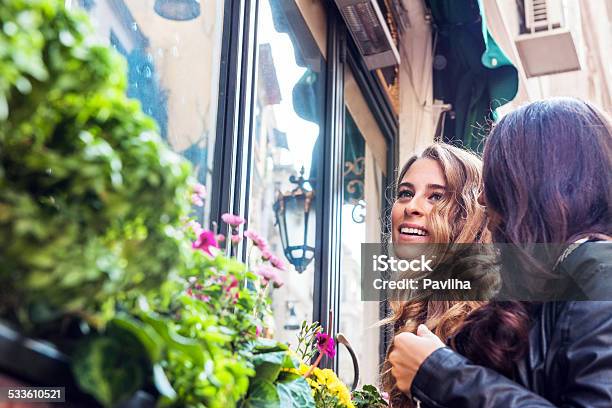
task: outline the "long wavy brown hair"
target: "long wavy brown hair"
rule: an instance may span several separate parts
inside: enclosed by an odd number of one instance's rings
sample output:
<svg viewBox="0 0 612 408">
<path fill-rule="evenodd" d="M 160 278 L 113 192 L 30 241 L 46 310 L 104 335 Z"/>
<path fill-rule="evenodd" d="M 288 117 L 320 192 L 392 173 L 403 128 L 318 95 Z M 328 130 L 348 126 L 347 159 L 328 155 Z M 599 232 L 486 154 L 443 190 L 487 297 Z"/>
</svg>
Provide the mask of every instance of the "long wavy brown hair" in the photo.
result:
<svg viewBox="0 0 612 408">
<path fill-rule="evenodd" d="M 431 242 L 438 243 L 481 243 L 490 242 L 490 235 L 486 227 L 486 216 L 484 207 L 477 201 L 483 190 L 482 163 L 479 157 L 472 153 L 447 144 L 437 143 L 428 147 L 420 154 L 410 158 L 398 174 L 397 183 L 400 183 L 409 169 L 418 159 L 427 158 L 436 161 L 440 166 L 445 178 L 447 194 L 434 208 L 428 218 Z M 454 335 L 469 314 L 483 306 L 485 302 L 475 301 L 451 301 L 433 300 L 427 297 L 418 297 L 405 301 L 390 301 L 392 314 L 381 323 L 389 325 L 394 335 L 406 331 L 415 333 L 419 324 L 424 324 L 442 339 L 447 339 Z M 388 357 L 383 365 L 381 381 L 383 390 L 389 393 L 391 406 L 396 407 L 413 407 L 411 400 L 396 388 L 394 379 L 390 372 Z M 476 274 L 478 268 L 470 268 Z M 391 346 L 387 353 L 387 357 L 391 351 Z"/>
</svg>

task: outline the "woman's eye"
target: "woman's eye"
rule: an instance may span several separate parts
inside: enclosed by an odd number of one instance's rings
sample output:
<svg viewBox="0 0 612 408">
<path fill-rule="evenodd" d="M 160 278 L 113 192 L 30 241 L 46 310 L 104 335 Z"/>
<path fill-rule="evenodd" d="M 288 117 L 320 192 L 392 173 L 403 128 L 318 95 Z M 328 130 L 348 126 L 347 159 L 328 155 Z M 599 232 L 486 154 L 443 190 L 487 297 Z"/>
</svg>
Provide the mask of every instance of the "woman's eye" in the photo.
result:
<svg viewBox="0 0 612 408">
<path fill-rule="evenodd" d="M 398 198 L 412 198 L 414 195 L 412 191 L 408 190 L 403 190 L 398 193 Z"/>
<path fill-rule="evenodd" d="M 439 201 L 443 198 L 443 194 L 439 193 L 435 193 L 430 196 L 430 200 L 435 201 Z"/>
</svg>

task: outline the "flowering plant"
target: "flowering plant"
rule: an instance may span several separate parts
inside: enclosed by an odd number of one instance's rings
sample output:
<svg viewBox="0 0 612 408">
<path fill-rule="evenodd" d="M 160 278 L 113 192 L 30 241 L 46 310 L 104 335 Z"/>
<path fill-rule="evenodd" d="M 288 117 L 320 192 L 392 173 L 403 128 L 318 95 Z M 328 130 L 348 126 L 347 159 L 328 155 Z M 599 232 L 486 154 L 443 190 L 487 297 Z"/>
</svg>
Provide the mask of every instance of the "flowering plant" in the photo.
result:
<svg viewBox="0 0 612 408">
<path fill-rule="evenodd" d="M 332 360 L 336 354 L 335 343 L 333 337 L 323 331 L 323 328 L 316 322 L 309 324 L 303 322 L 297 337 L 298 343 L 296 350 L 296 355 L 302 360 L 298 369 L 293 371 L 304 377 L 310 386 L 315 405 L 316 407 L 345 408 L 353 408 L 354 406 L 351 401 L 351 395 L 345 384 L 341 382 L 334 372 L 329 369 L 322 369 L 318 367 L 324 355 Z M 317 357 L 312 365 L 306 363 L 317 355 Z"/>
<path fill-rule="evenodd" d="M 352 399 L 353 403 L 356 408 L 388 408 L 388 395 L 385 393 L 381 394 L 375 386 L 371 385 L 364 385 L 361 390 L 357 390 L 352 393 Z"/>
<path fill-rule="evenodd" d="M 90 40 L 94 33 L 85 14 L 67 10 L 63 0 L 24 0 L 0 2 L 0 20 L 5 23 L 0 35 L 0 95 L 0 316 L 25 334 L 51 340 L 69 359 L 77 385 L 104 406 L 117 406 L 142 389 L 156 392 L 158 406 L 226 408 L 315 407 L 312 384 L 319 384 L 315 391 L 318 406 L 327 394 L 344 402 L 346 393 L 333 374 L 315 367 L 304 379 L 299 358 L 285 345 L 265 337 L 265 322 L 270 313 L 269 291 L 282 285 L 283 262 L 271 253 L 264 239 L 252 230 L 239 233 L 245 219 L 228 213 L 221 217 L 231 228 L 229 237 L 222 237 L 187 218 L 191 206 L 204 206 L 205 188 L 191 179 L 189 163 L 171 151 L 155 132 L 155 122 L 143 113 L 138 103 L 126 97 L 126 65 L 117 53 Z M 252 268 L 228 256 L 230 245 L 238 245 L 245 236 L 254 243 Z M 320 346 L 319 352 L 332 357 L 334 344 L 329 337 L 315 335 L 308 343 Z"/>
</svg>

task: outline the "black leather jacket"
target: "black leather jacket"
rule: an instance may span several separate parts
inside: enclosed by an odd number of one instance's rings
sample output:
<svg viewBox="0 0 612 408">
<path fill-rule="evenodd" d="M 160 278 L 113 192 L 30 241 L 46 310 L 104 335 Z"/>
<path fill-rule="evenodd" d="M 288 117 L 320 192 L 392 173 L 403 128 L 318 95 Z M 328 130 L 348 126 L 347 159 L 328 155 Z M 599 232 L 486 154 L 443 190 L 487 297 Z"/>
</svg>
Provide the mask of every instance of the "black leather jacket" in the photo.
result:
<svg viewBox="0 0 612 408">
<path fill-rule="evenodd" d="M 513 381 L 492 370 L 472 363 L 464 357 L 448 348 L 439 349 L 427 358 L 418 371 L 412 385 L 411 391 L 416 407 L 451 408 L 544 408 L 558 407 L 612 408 L 612 301 L 571 301 L 544 303 L 534 313 L 534 324 L 530 332 L 528 353 L 516 366 L 517 377 Z M 563 273 L 576 277 L 583 291 L 597 299 L 605 298 L 612 299 L 612 243 L 594 245 L 585 244 L 563 262 Z"/>
</svg>

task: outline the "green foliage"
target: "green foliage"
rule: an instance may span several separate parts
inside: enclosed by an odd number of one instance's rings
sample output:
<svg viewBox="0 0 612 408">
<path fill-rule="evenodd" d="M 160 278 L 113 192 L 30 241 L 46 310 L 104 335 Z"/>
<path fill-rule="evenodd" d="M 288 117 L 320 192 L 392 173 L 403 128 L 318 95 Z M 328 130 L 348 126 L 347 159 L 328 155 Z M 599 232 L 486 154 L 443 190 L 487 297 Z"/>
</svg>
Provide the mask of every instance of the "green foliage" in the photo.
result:
<svg viewBox="0 0 612 408">
<path fill-rule="evenodd" d="M 132 288 L 144 290 L 158 286 L 170 272 L 180 265 L 187 249 L 179 221 L 189 210 L 188 191 L 189 165 L 168 149 L 155 133 L 155 123 L 141 111 L 138 103 L 126 97 L 125 63 L 113 50 L 91 43 L 92 28 L 84 15 L 65 10 L 62 0 L 5 0 L 0 6 L 0 314 L 9 315 L 27 329 L 69 313 L 85 316 L 96 326 L 111 318 L 115 303 Z"/>
<path fill-rule="evenodd" d="M 362 390 L 354 391 L 352 395 L 353 399 L 353 403 L 356 408 L 387 408 L 388 406 L 387 402 L 384 400 L 378 391 L 377 388 L 371 385 L 363 385 Z"/>
<path fill-rule="evenodd" d="M 294 373 L 299 363 L 284 344 L 256 338 L 271 307 L 265 283 L 238 261 L 221 256 L 211 257 L 193 249 L 182 224 L 190 208 L 190 166 L 160 141 L 152 119 L 143 114 L 138 103 L 126 97 L 125 63 L 113 50 L 91 43 L 92 30 L 85 15 L 65 10 L 62 0 L 5 0 L 0 3 L 0 315 L 30 334 L 61 336 L 61 322 L 75 320 L 88 322 L 92 333 L 75 341 L 77 346 L 63 349 L 72 357 L 72 368 L 80 387 L 106 406 L 114 406 L 140 389 L 154 386 L 159 393 L 158 406 L 216 408 L 237 407 L 315 407 L 308 381 Z"/>
<path fill-rule="evenodd" d="M 250 384 L 248 394 L 242 402 L 239 407 L 263 407 L 296 408 L 315 407 L 309 383 L 301 376 L 296 373 L 300 362 L 292 356 L 287 346 L 272 340 L 259 339 L 248 346 L 248 352 L 251 356 L 250 360 L 256 369 L 255 381 Z"/>
<path fill-rule="evenodd" d="M 110 406 L 130 397 L 135 392 L 142 387 L 147 376 L 150 376 L 151 368 L 147 354 L 138 338 L 133 333 L 131 329 L 124 326 L 118 321 L 111 321 L 103 335 L 94 335 L 82 341 L 73 356 L 73 370 L 80 387 L 106 406 Z"/>
<path fill-rule="evenodd" d="M 279 394 L 281 407 L 286 408 L 306 408 L 313 407 L 315 404 L 308 382 L 301 376 L 296 376 L 291 378 L 291 380 L 283 381 L 278 381 L 276 386 L 278 394 Z"/>
<path fill-rule="evenodd" d="M 316 335 L 322 331 L 322 328 L 318 322 L 314 322 L 309 324 L 304 320 L 301 325 L 300 330 L 297 336 L 298 342 L 296 351 L 299 358 L 303 361 L 310 361 L 317 353 L 317 344 Z"/>
</svg>

